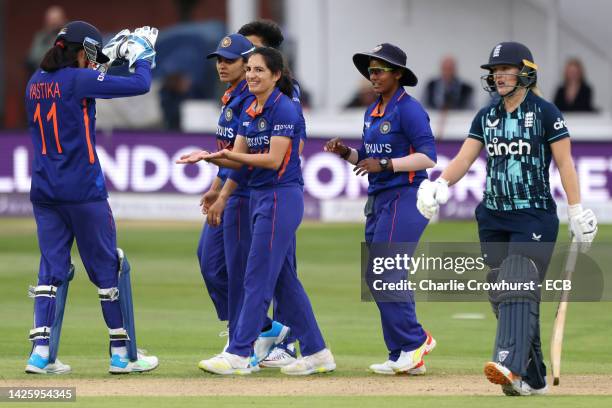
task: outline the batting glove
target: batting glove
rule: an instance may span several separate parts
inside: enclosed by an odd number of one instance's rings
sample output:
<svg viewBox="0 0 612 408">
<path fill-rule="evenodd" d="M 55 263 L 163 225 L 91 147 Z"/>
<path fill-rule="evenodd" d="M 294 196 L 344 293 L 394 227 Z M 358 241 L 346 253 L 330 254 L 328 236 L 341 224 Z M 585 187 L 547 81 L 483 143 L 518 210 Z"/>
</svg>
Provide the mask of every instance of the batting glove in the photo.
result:
<svg viewBox="0 0 612 408">
<path fill-rule="evenodd" d="M 107 63 L 109 67 L 117 60 L 124 61 L 126 56 L 127 48 L 127 44 L 130 34 L 131 34 L 129 29 L 123 29 L 114 36 L 106 45 L 101 51 L 111 60 Z"/>
<path fill-rule="evenodd" d="M 419 211 L 425 218 L 430 219 L 439 211 L 440 204 L 445 204 L 449 198 L 449 194 L 448 181 L 438 177 L 436 181 L 432 182 L 426 179 L 420 185 L 417 195 L 417 208 Z"/>
<path fill-rule="evenodd" d="M 595 215 L 591 209 L 584 210 L 581 204 L 576 204 L 568 206 L 568 214 L 570 238 L 573 239 L 580 244 L 580 250 L 584 252 L 588 251 L 597 233 L 598 229 L 597 220 Z"/>
<path fill-rule="evenodd" d="M 151 62 L 151 68 L 155 68 L 155 57 L 156 53 L 154 49 L 158 34 L 158 29 L 154 27 L 144 26 L 145 27 L 138 28 L 130 35 L 127 44 L 126 58 L 129 62 L 129 66 L 130 72 L 134 72 L 134 65 L 137 60 L 145 60 Z"/>
</svg>

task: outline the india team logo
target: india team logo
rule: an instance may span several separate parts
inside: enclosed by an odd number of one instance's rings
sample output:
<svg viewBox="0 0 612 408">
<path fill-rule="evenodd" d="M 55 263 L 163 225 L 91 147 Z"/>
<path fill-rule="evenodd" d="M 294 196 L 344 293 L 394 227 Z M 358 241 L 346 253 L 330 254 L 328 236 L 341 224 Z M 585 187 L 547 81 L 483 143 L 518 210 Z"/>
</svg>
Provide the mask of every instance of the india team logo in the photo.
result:
<svg viewBox="0 0 612 408">
<path fill-rule="evenodd" d="M 232 42 L 231 38 L 226 36 L 226 38 L 225 36 L 221 42 L 221 47 L 226 48 L 230 46 Z"/>
<path fill-rule="evenodd" d="M 385 121 L 380 125 L 379 129 L 381 134 L 385 134 L 389 133 L 391 129 L 391 125 L 389 121 Z"/>
<path fill-rule="evenodd" d="M 262 131 L 266 129 L 267 127 L 267 123 L 265 119 L 263 118 L 261 118 L 257 123 L 257 127 L 259 131 Z"/>
<path fill-rule="evenodd" d="M 224 113 L 225 120 L 229 122 L 230 121 L 232 120 L 233 116 L 233 112 L 231 108 L 227 108 Z"/>
</svg>

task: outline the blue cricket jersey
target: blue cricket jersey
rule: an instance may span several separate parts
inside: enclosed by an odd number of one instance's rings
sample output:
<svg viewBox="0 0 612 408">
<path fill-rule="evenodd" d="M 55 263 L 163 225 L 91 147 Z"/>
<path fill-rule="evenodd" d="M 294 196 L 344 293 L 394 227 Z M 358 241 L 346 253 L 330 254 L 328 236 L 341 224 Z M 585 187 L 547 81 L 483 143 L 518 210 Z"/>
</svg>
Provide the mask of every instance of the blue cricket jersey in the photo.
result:
<svg viewBox="0 0 612 408">
<path fill-rule="evenodd" d="M 228 149 L 231 150 L 234 146 L 240 123 L 240 117 L 244 109 L 245 100 L 251 95 L 247 85 L 246 80 L 243 80 L 234 87 L 228 89 L 225 93 L 222 99 L 223 104 L 220 117 L 218 123 L 216 134 L 217 146 L 218 150 Z M 239 196 L 248 197 L 249 193 L 247 185 L 246 172 L 239 176 L 231 178 L 239 184 L 233 194 Z M 219 167 L 217 176 L 224 182 L 233 174 L 238 174 L 238 171 L 223 167 Z"/>
<path fill-rule="evenodd" d="M 555 105 L 528 91 L 518 108 L 511 113 L 506 112 L 502 100 L 480 110 L 474 119 L 468 136 L 483 143 L 487 152 L 487 166 L 486 187 L 483 200 L 487 208 L 500 211 L 533 208 L 547 209 L 556 207 L 550 191 L 549 170 L 552 155 L 550 144 L 570 136 L 562 115 Z"/>
<path fill-rule="evenodd" d="M 136 61 L 134 74 L 128 77 L 111 76 L 88 68 L 63 68 L 54 72 L 36 71 L 28 82 L 25 94 L 25 98 L 28 123 L 34 149 L 30 198 L 32 202 L 49 203 L 73 203 L 105 200 L 108 196 L 104 178 L 96 152 L 95 117 L 95 98 L 111 98 L 138 95 L 149 91 L 151 80 L 151 70 L 149 61 Z"/>
<path fill-rule="evenodd" d="M 299 116 L 296 110 L 294 102 L 276 87 L 260 112 L 255 112 L 254 107 L 256 100 L 254 96 L 249 98 L 245 104 L 246 108 L 241 116 L 239 134 L 245 137 L 248 145 L 249 153 L 253 154 L 269 152 L 271 139 L 275 137 L 286 137 L 291 139 L 291 143 L 279 169 L 275 170 L 253 167 L 249 179 L 249 186 L 253 188 L 262 188 L 280 185 L 303 185 L 299 154 L 300 137 L 296 132 L 296 125 L 299 121 Z"/>
<path fill-rule="evenodd" d="M 381 98 L 369 106 L 365 113 L 362 139 L 363 143 L 358 152 L 358 161 L 369 157 L 378 158 L 399 158 L 414 153 L 422 153 L 435 162 L 437 159 L 433 134 L 429 122 L 429 117 L 419 102 L 405 92 L 404 87 L 400 87 L 392 97 L 385 108 L 384 113 L 379 110 Z M 428 177 L 425 169 L 414 172 L 398 172 L 386 171 L 368 174 L 369 184 L 368 195 L 376 194 L 384 190 L 404 186 L 418 186 L 422 180 Z"/>
</svg>

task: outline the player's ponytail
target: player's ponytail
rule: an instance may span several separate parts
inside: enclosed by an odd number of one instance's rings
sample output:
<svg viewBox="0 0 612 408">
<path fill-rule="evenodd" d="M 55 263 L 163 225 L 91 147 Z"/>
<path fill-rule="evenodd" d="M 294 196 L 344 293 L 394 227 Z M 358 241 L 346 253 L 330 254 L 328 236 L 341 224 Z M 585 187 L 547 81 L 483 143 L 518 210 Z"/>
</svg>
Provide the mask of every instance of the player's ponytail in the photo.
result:
<svg viewBox="0 0 612 408">
<path fill-rule="evenodd" d="M 58 40 L 52 48 L 50 48 L 44 56 L 40 65 L 40 68 L 45 71 L 50 72 L 56 71 L 62 68 L 69 67 L 78 67 L 78 54 L 79 50 L 83 49 L 83 45 L 76 43 L 66 42 L 62 40 Z"/>
<path fill-rule="evenodd" d="M 276 49 L 268 47 L 258 47 L 249 55 L 252 56 L 257 54 L 262 56 L 267 67 L 273 74 L 280 73 L 281 75 L 276 84 L 280 91 L 291 98 L 293 94 L 293 81 L 291 73 L 288 68 L 281 53 Z"/>
</svg>

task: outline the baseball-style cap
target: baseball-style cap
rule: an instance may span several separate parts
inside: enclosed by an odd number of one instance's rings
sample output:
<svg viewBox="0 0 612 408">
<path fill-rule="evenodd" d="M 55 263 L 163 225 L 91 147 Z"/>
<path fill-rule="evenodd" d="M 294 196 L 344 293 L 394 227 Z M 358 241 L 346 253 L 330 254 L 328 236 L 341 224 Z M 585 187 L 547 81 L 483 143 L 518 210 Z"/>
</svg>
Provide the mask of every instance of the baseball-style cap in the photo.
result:
<svg viewBox="0 0 612 408">
<path fill-rule="evenodd" d="M 489 63 L 481 65 L 481 68 L 486 69 L 490 69 L 494 66 L 499 65 L 512 65 L 520 68 L 523 67 L 525 60 L 532 64 L 534 63 L 533 57 L 531 51 L 523 44 L 516 42 L 501 42 L 494 47 L 491 52 L 489 58 Z"/>
<path fill-rule="evenodd" d="M 368 79 L 370 78 L 368 71 L 369 63 L 371 58 L 379 59 L 388 63 L 391 65 L 404 71 L 404 73 L 400 80 L 400 85 L 405 86 L 414 86 L 417 84 L 418 80 L 415 74 L 406 66 L 407 58 L 405 52 L 398 47 L 388 43 L 382 43 L 369 52 L 357 53 L 353 55 L 353 61 L 355 66 L 364 77 Z"/>
<path fill-rule="evenodd" d="M 235 33 L 225 37 L 221 40 L 215 52 L 208 54 L 206 58 L 209 59 L 218 56 L 232 60 L 234 60 L 245 57 L 254 49 L 253 45 L 247 38 L 240 34 Z"/>
<path fill-rule="evenodd" d="M 90 45 L 96 48 L 96 62 L 101 63 L 105 63 L 110 60 L 106 55 L 102 53 L 102 36 L 99 30 L 95 26 L 83 21 L 72 21 L 65 25 L 59 32 L 55 41 L 62 40 L 62 39 L 67 42 L 83 44 L 83 46 Z"/>
</svg>

